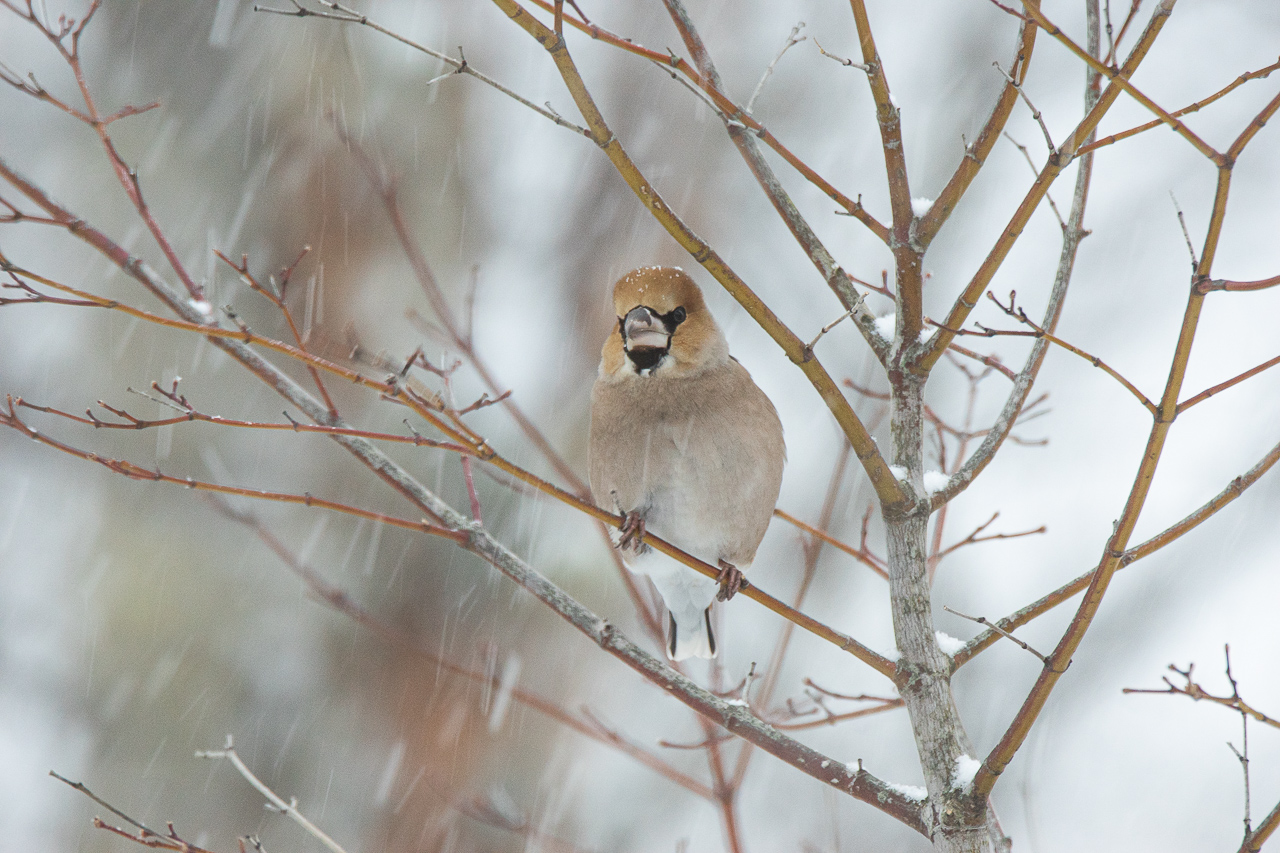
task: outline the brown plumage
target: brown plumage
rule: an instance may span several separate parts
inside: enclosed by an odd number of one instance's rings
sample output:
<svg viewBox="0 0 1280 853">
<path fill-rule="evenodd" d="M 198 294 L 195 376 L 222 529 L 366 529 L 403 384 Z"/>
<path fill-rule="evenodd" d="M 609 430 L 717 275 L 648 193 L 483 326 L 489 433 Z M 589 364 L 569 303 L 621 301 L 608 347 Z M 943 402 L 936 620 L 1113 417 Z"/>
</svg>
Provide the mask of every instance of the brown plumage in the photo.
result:
<svg viewBox="0 0 1280 853">
<path fill-rule="evenodd" d="M 628 514 L 627 532 L 619 539 L 628 568 L 651 577 L 672 614 L 668 653 L 674 659 L 715 655 L 708 610 L 722 585 L 637 542 L 647 530 L 707 562 L 723 567 L 724 592 L 735 592 L 735 572 L 749 568 L 770 521 L 779 492 L 785 456 L 781 424 L 772 404 L 744 368 L 729 356 L 727 343 L 693 280 L 677 268 L 648 267 L 630 272 L 614 285 L 614 303 L 619 325 L 604 344 L 599 375 L 593 388 L 590 445 L 590 480 L 595 501 L 602 507 Z"/>
</svg>

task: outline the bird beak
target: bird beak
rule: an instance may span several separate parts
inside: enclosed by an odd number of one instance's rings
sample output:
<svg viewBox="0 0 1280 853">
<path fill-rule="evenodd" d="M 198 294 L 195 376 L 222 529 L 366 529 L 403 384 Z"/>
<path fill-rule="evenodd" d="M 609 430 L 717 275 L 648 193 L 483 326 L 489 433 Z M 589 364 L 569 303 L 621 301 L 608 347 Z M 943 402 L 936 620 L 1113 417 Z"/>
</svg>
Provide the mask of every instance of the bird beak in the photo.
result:
<svg viewBox="0 0 1280 853">
<path fill-rule="evenodd" d="M 662 319 L 645 306 L 635 307 L 622 319 L 621 328 L 625 346 L 628 352 L 642 348 L 665 350 L 669 347 L 671 335 Z"/>
</svg>

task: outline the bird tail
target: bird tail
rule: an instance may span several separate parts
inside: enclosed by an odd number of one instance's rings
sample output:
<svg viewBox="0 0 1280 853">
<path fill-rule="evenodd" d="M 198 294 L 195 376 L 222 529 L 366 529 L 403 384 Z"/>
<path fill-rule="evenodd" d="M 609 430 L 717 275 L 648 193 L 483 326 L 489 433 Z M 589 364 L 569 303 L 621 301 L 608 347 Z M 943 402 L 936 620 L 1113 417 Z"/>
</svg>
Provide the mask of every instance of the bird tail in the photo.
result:
<svg viewBox="0 0 1280 853">
<path fill-rule="evenodd" d="M 678 661 L 693 657 L 708 659 L 716 657 L 717 647 L 711 623 L 710 606 L 700 614 L 700 618 L 686 618 L 683 626 L 676 618 L 673 612 L 669 611 L 669 633 L 667 651 L 670 659 Z"/>
</svg>

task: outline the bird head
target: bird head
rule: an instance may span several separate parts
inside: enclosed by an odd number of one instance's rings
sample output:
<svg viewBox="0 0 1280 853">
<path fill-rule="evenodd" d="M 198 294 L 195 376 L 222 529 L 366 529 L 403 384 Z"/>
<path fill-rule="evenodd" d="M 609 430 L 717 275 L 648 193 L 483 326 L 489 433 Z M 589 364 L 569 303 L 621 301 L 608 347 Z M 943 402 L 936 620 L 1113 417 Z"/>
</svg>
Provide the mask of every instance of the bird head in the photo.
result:
<svg viewBox="0 0 1280 853">
<path fill-rule="evenodd" d="M 609 375 L 667 376 L 672 377 L 689 376 L 723 363 L 729 359 L 726 340 L 706 306 L 699 288 L 686 273 L 675 267 L 646 267 L 628 273 L 615 284 L 613 293 L 618 325 L 604 345 L 602 371 Z"/>
</svg>

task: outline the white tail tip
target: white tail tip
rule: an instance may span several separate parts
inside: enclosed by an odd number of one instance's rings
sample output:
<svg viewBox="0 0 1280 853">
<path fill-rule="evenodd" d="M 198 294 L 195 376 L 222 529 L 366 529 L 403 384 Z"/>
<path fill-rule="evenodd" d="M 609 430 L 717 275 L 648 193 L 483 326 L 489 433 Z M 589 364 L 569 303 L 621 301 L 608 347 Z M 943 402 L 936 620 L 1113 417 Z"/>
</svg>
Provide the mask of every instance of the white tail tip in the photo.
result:
<svg viewBox="0 0 1280 853">
<path fill-rule="evenodd" d="M 670 660 L 679 661 L 694 657 L 706 659 L 715 658 L 717 651 L 716 643 L 710 620 L 709 606 L 698 618 L 685 620 L 686 624 L 682 625 L 676 619 L 674 613 L 669 611 L 669 631 L 667 651 Z"/>
</svg>

